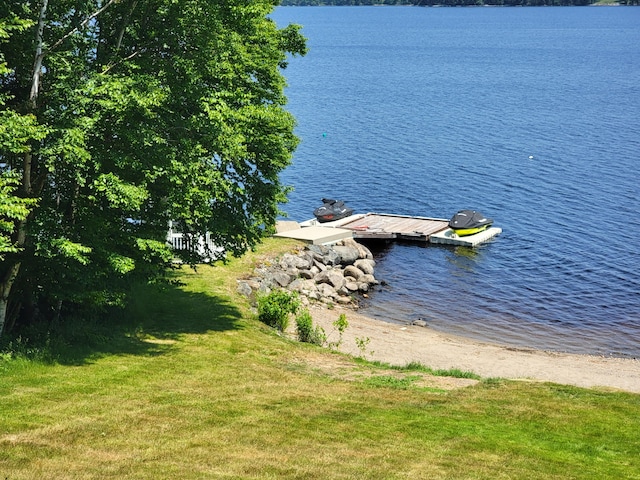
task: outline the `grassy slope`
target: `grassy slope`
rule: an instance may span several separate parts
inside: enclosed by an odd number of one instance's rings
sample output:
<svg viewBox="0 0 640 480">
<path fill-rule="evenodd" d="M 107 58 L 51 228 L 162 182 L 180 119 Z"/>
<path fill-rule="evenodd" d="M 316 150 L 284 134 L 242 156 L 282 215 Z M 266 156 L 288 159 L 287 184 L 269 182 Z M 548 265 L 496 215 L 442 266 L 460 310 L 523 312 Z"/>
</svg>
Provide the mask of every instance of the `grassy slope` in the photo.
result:
<svg viewBox="0 0 640 480">
<path fill-rule="evenodd" d="M 110 323 L 108 333 L 95 334 L 89 346 L 69 346 L 57 364 L 46 364 L 25 360 L 0 360 L 0 478 L 16 479 L 193 478 L 424 479 L 577 478 L 640 478 L 640 396 L 546 384 L 492 381 L 449 392 L 381 387 L 318 373 L 307 360 L 320 357 L 332 363 L 337 355 L 281 338 L 253 320 L 244 301 L 235 296 L 235 278 L 250 269 L 256 255 L 249 256 L 222 267 L 201 267 L 197 273 L 185 269 L 180 275 L 186 285 L 180 288 L 142 289 L 123 321 Z M 280 249 L 280 243 L 271 240 L 263 249 Z M 383 368 L 353 363 L 355 368 Z"/>
</svg>

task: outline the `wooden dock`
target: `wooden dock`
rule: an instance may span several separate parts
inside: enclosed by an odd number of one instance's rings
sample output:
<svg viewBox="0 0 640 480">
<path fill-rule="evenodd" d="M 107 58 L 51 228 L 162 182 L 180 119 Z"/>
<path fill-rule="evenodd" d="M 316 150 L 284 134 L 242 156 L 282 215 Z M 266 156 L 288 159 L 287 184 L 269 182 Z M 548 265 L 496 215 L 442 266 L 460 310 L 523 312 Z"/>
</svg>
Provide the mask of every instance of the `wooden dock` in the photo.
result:
<svg viewBox="0 0 640 480">
<path fill-rule="evenodd" d="M 348 222 L 340 224 L 340 228 L 351 230 L 355 239 L 405 240 L 419 242 L 429 242 L 431 235 L 442 231 L 448 228 L 448 221 L 444 219 L 406 216 L 389 214 L 381 214 L 369 213 L 361 216 L 347 217 Z"/>
<path fill-rule="evenodd" d="M 340 239 L 351 237 L 355 239 L 392 241 L 397 240 L 410 241 L 418 243 L 428 243 L 474 247 L 486 242 L 503 232 L 500 228 L 493 227 L 474 235 L 459 237 L 449 228 L 447 219 L 388 214 L 368 213 L 353 215 L 336 221 L 320 223 L 315 218 L 301 223 L 291 222 L 297 230 L 291 231 L 282 231 L 275 236 L 301 239 L 309 243 L 322 244 L 334 243 Z"/>
</svg>

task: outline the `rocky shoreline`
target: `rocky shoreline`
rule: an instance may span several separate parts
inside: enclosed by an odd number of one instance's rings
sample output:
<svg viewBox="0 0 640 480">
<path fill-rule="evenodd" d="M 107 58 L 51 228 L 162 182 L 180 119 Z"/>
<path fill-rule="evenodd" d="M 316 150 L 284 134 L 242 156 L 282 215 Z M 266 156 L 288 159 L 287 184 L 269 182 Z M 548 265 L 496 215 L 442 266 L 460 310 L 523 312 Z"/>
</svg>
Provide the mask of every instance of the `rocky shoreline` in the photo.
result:
<svg viewBox="0 0 640 480">
<path fill-rule="evenodd" d="M 362 355 L 356 339 L 367 338 L 370 359 L 396 365 L 404 365 L 415 362 L 437 369 L 457 369 L 476 373 L 486 378 L 503 378 L 547 381 L 590 388 L 612 388 L 640 393 L 640 362 L 635 359 L 607 358 L 584 355 L 576 355 L 515 348 L 479 342 L 434 331 L 428 328 L 415 328 L 428 326 L 418 320 L 411 325 L 401 325 L 367 318 L 354 310 L 361 296 L 380 283 L 374 276 L 375 263 L 370 250 L 350 238 L 330 247 L 309 245 L 297 251 L 269 260 L 255 268 L 249 278 L 238 280 L 238 291 L 254 300 L 259 295 L 281 288 L 299 292 L 302 304 L 314 304 L 310 310 L 315 324 L 329 331 L 340 313 L 348 311 L 349 328 L 345 332 L 340 351 L 355 356 Z"/>
<path fill-rule="evenodd" d="M 282 288 L 299 294 L 303 303 L 319 302 L 330 305 L 334 304 L 357 306 L 358 299 L 376 285 L 381 284 L 374 276 L 375 261 L 369 249 L 352 239 L 345 239 L 331 246 L 317 245 L 309 245 L 297 252 L 287 253 L 276 259 L 255 268 L 251 278 L 238 280 L 238 291 L 249 298 L 268 293 L 274 289 Z"/>
</svg>

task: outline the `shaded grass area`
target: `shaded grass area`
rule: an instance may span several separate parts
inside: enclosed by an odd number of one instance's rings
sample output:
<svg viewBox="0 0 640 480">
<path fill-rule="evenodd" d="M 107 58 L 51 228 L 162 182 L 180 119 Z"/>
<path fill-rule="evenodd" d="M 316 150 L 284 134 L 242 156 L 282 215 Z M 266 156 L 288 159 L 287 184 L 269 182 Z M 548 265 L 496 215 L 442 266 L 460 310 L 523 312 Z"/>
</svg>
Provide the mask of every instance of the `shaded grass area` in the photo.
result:
<svg viewBox="0 0 640 480">
<path fill-rule="evenodd" d="M 376 376 L 348 380 L 305 367 L 307 357 L 333 362 L 337 354 L 283 338 L 254 319 L 245 301 L 235 295 L 235 279 L 249 271 L 255 260 L 291 245 L 269 242 L 257 253 L 233 261 L 228 265 L 180 271 L 183 287 L 161 289 L 140 286 L 134 303 L 92 347 L 69 346 L 62 362 L 45 363 L 24 358 L 0 360 L 0 478 L 19 479 L 177 478 L 416 479 L 506 479 L 519 478 L 568 479 L 640 478 L 640 395 L 552 385 L 491 380 L 458 390 L 434 392 L 410 388 L 390 367 L 342 358 L 341 364 L 360 370 L 369 368 Z M 405 373 L 411 378 L 429 368 L 411 364 Z"/>
<path fill-rule="evenodd" d="M 185 267 L 171 275 L 177 284 L 139 285 L 132 290 L 133 300 L 126 311 L 116 310 L 102 318 L 80 322 L 74 321 L 50 325 L 36 325 L 21 332 L 17 338 L 3 340 L 5 354 L 39 360 L 45 363 L 58 363 L 70 365 L 81 365 L 106 355 L 128 354 L 135 355 L 153 355 L 165 351 L 167 342 L 149 342 L 148 337 L 163 340 L 176 340 L 185 335 L 209 332 L 220 332 L 237 328 L 241 313 L 231 300 L 212 293 L 207 293 L 198 290 L 197 281 L 205 279 Z M 179 286 L 185 278 L 196 283 Z"/>
</svg>

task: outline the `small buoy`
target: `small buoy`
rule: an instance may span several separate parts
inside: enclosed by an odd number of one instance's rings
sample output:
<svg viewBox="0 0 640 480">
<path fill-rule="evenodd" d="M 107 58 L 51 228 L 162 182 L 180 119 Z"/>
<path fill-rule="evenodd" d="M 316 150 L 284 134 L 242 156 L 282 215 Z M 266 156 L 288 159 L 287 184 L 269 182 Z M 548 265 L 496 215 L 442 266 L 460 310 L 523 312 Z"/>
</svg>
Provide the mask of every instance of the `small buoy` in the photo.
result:
<svg viewBox="0 0 640 480">
<path fill-rule="evenodd" d="M 322 136 L 325 137 L 327 136 L 327 133 L 322 133 Z"/>
</svg>

